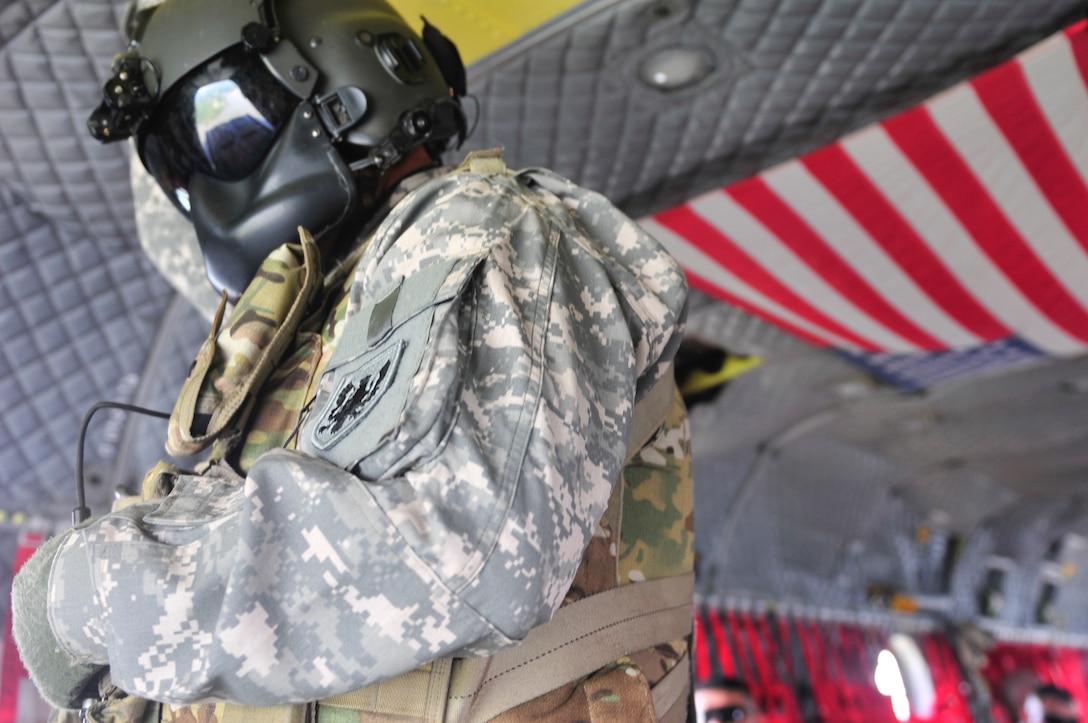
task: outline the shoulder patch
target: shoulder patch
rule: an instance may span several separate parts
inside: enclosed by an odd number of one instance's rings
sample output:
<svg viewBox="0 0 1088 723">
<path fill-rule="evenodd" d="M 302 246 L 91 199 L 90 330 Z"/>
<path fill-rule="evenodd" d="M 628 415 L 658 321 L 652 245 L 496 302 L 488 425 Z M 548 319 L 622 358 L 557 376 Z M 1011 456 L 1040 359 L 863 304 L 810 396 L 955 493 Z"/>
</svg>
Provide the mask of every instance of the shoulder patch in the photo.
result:
<svg viewBox="0 0 1088 723">
<path fill-rule="evenodd" d="M 396 375 L 405 344 L 401 342 L 390 346 L 351 371 L 342 378 L 320 414 L 312 435 L 315 446 L 324 450 L 336 444 L 362 421 L 374 408 L 383 395 L 389 390 Z"/>
</svg>

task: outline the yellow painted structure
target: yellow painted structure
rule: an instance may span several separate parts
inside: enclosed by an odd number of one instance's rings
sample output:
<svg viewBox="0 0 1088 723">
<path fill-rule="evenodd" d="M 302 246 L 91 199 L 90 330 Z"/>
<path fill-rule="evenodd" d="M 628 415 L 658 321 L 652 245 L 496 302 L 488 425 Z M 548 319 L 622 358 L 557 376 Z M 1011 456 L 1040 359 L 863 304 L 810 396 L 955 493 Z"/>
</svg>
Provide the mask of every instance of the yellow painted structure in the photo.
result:
<svg viewBox="0 0 1088 723">
<path fill-rule="evenodd" d="M 680 390 L 683 395 L 693 395 L 713 388 L 727 382 L 762 363 L 762 358 L 755 356 L 739 356 L 727 355 L 720 369 L 714 372 L 707 372 L 697 369 L 692 371 L 688 379 L 681 385 Z"/>
<path fill-rule="evenodd" d="M 468 65 L 511 43 L 535 28 L 579 4 L 580 0 L 392 0 L 394 5 L 411 26 L 418 29 L 421 25 L 418 18 L 422 15 L 456 43 L 464 61 Z"/>
</svg>

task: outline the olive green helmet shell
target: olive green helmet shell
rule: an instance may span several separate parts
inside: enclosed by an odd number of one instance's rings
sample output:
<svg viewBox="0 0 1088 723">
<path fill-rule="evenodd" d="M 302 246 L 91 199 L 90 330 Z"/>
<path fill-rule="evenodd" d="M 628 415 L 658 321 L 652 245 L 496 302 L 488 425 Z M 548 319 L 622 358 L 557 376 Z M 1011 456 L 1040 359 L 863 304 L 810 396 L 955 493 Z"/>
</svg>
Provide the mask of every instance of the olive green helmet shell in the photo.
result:
<svg viewBox="0 0 1088 723">
<path fill-rule="evenodd" d="M 252 22 L 263 23 L 260 5 L 244 0 L 167 0 L 141 9 L 142 3 L 131 6 L 125 28 L 130 42 L 129 48 L 151 63 L 144 68 L 145 84 L 159 99 L 182 77 L 227 48 L 240 43 L 242 28 Z"/>
<path fill-rule="evenodd" d="M 127 23 L 131 49 L 147 60 L 144 83 L 161 97 L 183 76 L 229 47 L 242 43 L 243 29 L 254 23 L 269 29 L 273 41 L 268 47 L 256 48 L 271 73 L 303 100 L 317 100 L 340 88 L 355 87 L 366 95 L 366 113 L 343 137 L 349 145 L 374 147 L 396 126 L 405 111 L 428 102 L 451 97 L 451 91 L 438 64 L 421 38 L 388 2 L 379 0 L 166 0 L 160 4 L 134 12 Z"/>
<path fill-rule="evenodd" d="M 450 97 L 450 90 L 441 70 L 417 32 L 413 31 L 390 4 L 381 0 L 281 0 L 274 3 L 277 21 L 283 34 L 319 72 L 315 93 L 319 98 L 341 87 L 355 87 L 363 90 L 367 98 L 367 111 L 361 123 L 347 133 L 346 140 L 353 145 L 374 146 L 398 123 L 403 112 L 427 102 Z M 400 64 L 400 78 L 391 67 Z M 417 68 L 412 58 L 417 52 L 419 61 Z"/>
</svg>

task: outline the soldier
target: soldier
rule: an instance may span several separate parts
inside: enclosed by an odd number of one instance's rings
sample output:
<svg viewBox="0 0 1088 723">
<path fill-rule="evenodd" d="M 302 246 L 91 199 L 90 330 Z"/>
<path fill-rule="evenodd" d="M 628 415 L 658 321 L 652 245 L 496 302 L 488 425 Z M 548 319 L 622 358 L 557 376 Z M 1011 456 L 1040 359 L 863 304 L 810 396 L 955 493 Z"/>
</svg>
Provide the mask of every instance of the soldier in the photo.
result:
<svg viewBox="0 0 1088 723">
<path fill-rule="evenodd" d="M 429 24 L 418 35 L 382 0 L 168 0 L 139 6 L 125 22 L 130 40 L 89 126 L 104 141 L 133 137 L 142 163 L 196 231 L 208 278 L 225 299 L 174 408 L 167 447 L 176 456 L 211 448 L 209 459 L 192 472 L 161 465 L 147 474 L 142 502 L 86 522 L 48 542 L 14 583 L 15 636 L 31 675 L 48 700 L 92 719 L 350 720 L 684 720 L 691 616 L 692 493 L 686 419 L 669 367 L 681 337 L 687 293 L 683 273 L 667 252 L 604 199 L 546 170 L 509 171 L 496 151 L 472 155 L 457 169 L 437 167 L 439 154 L 466 135 L 464 70 L 454 46 Z"/>
<path fill-rule="evenodd" d="M 747 684 L 740 679 L 716 676 L 695 685 L 694 698 L 697 723 L 732 723 L 736 721 L 745 721 L 749 723 L 761 723 L 763 718 Z"/>
<path fill-rule="evenodd" d="M 1035 689 L 1034 694 L 1038 701 L 1041 714 L 1040 719 L 1045 723 L 1079 723 L 1080 719 L 1077 701 L 1068 690 L 1052 684 L 1044 684 Z"/>
</svg>

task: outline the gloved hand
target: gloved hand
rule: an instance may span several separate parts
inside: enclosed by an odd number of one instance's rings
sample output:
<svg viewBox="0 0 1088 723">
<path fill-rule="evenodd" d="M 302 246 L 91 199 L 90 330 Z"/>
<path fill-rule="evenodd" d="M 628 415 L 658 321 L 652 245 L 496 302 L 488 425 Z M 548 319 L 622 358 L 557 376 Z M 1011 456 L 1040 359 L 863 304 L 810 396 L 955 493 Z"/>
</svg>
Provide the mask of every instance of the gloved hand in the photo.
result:
<svg viewBox="0 0 1088 723">
<path fill-rule="evenodd" d="M 22 660 L 32 680 L 47 701 L 58 708 L 80 708 L 84 691 L 104 666 L 82 663 L 69 654 L 56 638 L 48 619 L 49 576 L 53 561 L 59 549 L 73 532 L 69 532 L 47 541 L 23 566 L 12 583 L 12 600 L 13 634 Z M 91 696 L 97 698 L 97 690 L 91 689 Z"/>
</svg>

